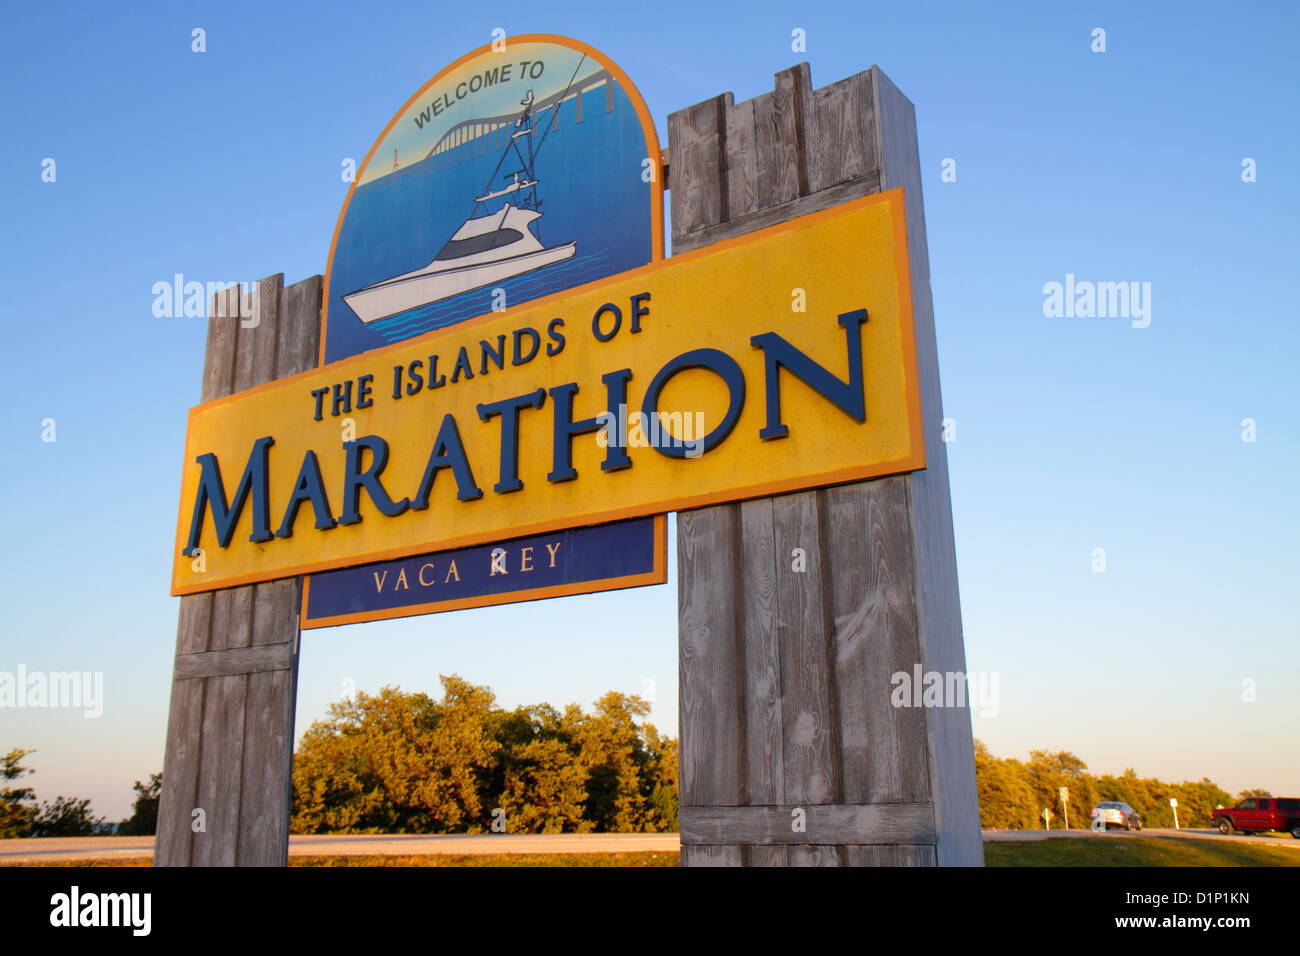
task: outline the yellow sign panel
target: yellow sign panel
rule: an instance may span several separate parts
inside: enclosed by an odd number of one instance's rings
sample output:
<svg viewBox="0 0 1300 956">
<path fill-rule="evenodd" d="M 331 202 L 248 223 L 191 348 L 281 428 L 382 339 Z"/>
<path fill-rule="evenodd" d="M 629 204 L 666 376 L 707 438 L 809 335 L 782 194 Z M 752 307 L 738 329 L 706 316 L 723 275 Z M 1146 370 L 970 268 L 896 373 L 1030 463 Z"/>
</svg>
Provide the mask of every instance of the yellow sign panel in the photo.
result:
<svg viewBox="0 0 1300 956">
<path fill-rule="evenodd" d="M 844 205 L 258 387 L 191 409 L 171 592 L 184 594 L 641 515 L 653 514 L 924 468 L 902 190 L 895 190 Z"/>
</svg>

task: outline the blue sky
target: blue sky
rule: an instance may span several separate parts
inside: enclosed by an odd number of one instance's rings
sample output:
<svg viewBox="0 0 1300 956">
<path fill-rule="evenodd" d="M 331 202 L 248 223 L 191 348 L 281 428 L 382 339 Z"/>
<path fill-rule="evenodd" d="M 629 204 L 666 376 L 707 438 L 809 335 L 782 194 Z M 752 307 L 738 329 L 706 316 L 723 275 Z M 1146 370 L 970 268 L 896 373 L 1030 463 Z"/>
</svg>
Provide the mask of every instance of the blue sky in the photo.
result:
<svg viewBox="0 0 1300 956">
<path fill-rule="evenodd" d="M 1300 17 L 1292 4 L 924 4 L 875 9 L 863 4 L 749 4 L 745 15 L 689 3 L 613 6 L 558 2 L 455 9 L 424 4 L 282 6 L 246 3 L 24 6 L 9 12 L 0 40 L 2 329 L 5 543 L 0 559 L 0 670 L 104 671 L 105 708 L 97 721 L 67 711 L 0 709 L 0 750 L 33 746 L 37 793 L 86 795 L 110 819 L 129 812 L 131 782 L 161 768 L 178 600 L 167 595 L 186 410 L 197 401 L 205 334 L 203 319 L 154 317 L 152 285 L 161 280 L 251 280 L 280 271 L 290 283 L 322 271 L 345 190 L 341 162 L 362 158 L 395 110 L 442 66 L 491 39 L 491 30 L 569 34 L 604 51 L 638 84 L 665 142 L 668 113 L 730 89 L 738 102 L 771 89 L 773 73 L 806 58 L 820 87 L 878 63 L 917 107 L 945 412 L 957 422 L 949 452 L 968 669 L 999 674 L 998 716 L 973 718 L 975 734 L 1004 756 L 1039 748 L 1072 750 L 1095 769 L 1300 793 L 1293 680 L 1297 637 L 1297 325 L 1300 87 L 1292 64 Z M 676 729 L 676 605 L 673 569 L 666 587 L 304 633 L 297 728 L 300 734 L 350 682 L 436 691 L 439 672 L 493 686 L 502 704 L 590 702 L 606 689 L 655 695 L 654 722 Z M 1070 273 L 1081 280 L 1150 282 L 1152 321 L 1045 317 L 1043 286 Z M 191 52 L 193 28 L 206 30 L 206 53 Z M 806 31 L 807 53 L 791 52 L 793 29 Z M 1242 442 L 1242 418 L 1256 420 L 1257 441 Z M 56 420 L 56 442 L 40 441 L 44 418 Z M 1257 182 L 1241 181 L 1245 157 L 1256 160 Z M 1106 30 L 1106 53 L 1090 51 L 1096 27 Z M 943 159 L 955 159 L 957 181 L 941 181 Z M 1093 549 L 1105 549 L 1106 573 L 1092 572 Z M 56 161 L 56 181 L 40 178 L 46 156 Z M 1255 702 L 1242 701 L 1243 680 L 1255 681 Z"/>
</svg>

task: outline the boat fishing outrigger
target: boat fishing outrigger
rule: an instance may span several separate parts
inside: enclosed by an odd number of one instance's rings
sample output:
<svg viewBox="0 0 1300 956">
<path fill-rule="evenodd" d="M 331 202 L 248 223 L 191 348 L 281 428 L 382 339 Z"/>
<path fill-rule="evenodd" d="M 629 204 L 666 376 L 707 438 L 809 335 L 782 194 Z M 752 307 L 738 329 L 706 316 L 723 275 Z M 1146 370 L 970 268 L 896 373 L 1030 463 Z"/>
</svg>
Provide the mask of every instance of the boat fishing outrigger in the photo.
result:
<svg viewBox="0 0 1300 956">
<path fill-rule="evenodd" d="M 541 216 L 535 169 L 533 94 L 531 89 L 520 103 L 524 108 L 481 195 L 476 198 L 473 212 L 427 266 L 344 295 L 343 299 L 363 323 L 369 323 L 480 288 L 572 258 L 576 252 L 576 241 L 546 248 L 531 228 Z M 508 155 L 517 156 L 521 168 L 503 176 L 500 171 Z M 480 213 L 489 202 L 505 197 L 505 203 L 496 211 Z M 508 174 L 511 178 L 503 187 L 493 190 L 493 185 Z"/>
</svg>

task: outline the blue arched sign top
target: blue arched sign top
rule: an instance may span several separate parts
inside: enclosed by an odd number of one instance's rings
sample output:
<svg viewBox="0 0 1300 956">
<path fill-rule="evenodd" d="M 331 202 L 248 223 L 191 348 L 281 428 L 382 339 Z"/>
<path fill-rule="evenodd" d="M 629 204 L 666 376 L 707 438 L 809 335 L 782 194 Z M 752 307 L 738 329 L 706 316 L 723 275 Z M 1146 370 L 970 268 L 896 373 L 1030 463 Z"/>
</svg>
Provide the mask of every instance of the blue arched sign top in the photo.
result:
<svg viewBox="0 0 1300 956">
<path fill-rule="evenodd" d="M 391 119 L 359 168 L 336 227 L 326 274 L 322 360 L 329 362 L 645 265 L 663 256 L 662 203 L 657 136 L 641 98 L 621 70 L 599 52 L 575 40 L 549 35 L 530 35 L 500 40 L 459 59 L 423 86 Z"/>
</svg>

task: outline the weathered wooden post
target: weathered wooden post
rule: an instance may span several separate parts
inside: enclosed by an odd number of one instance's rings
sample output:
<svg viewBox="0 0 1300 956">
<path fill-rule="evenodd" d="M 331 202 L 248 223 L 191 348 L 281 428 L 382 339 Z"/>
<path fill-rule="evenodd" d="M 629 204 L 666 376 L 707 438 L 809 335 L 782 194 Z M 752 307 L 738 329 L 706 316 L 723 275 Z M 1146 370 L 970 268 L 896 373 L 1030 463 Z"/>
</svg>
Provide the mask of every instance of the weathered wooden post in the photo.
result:
<svg viewBox="0 0 1300 956">
<path fill-rule="evenodd" d="M 301 577 L 182 596 L 154 864 L 161 866 L 208 865 L 283 866 L 287 861 L 294 717 L 295 713 Z M 257 282 L 253 307 L 241 310 L 238 287 L 219 294 L 212 300 L 202 386 L 203 402 L 316 367 L 322 283 L 319 275 L 284 289 L 282 273 Z"/>
<path fill-rule="evenodd" d="M 737 105 L 729 92 L 669 115 L 673 253 L 685 252 L 886 189 L 904 188 L 927 468 L 848 485 L 681 512 L 678 521 L 682 864 L 687 865 L 982 865 L 969 707 L 891 707 L 891 675 L 915 670 L 965 674 L 953 533 L 914 108 L 878 67 L 814 91 L 806 63 L 777 74 L 774 91 Z M 807 571 L 791 570 L 794 549 L 802 549 Z"/>
</svg>

